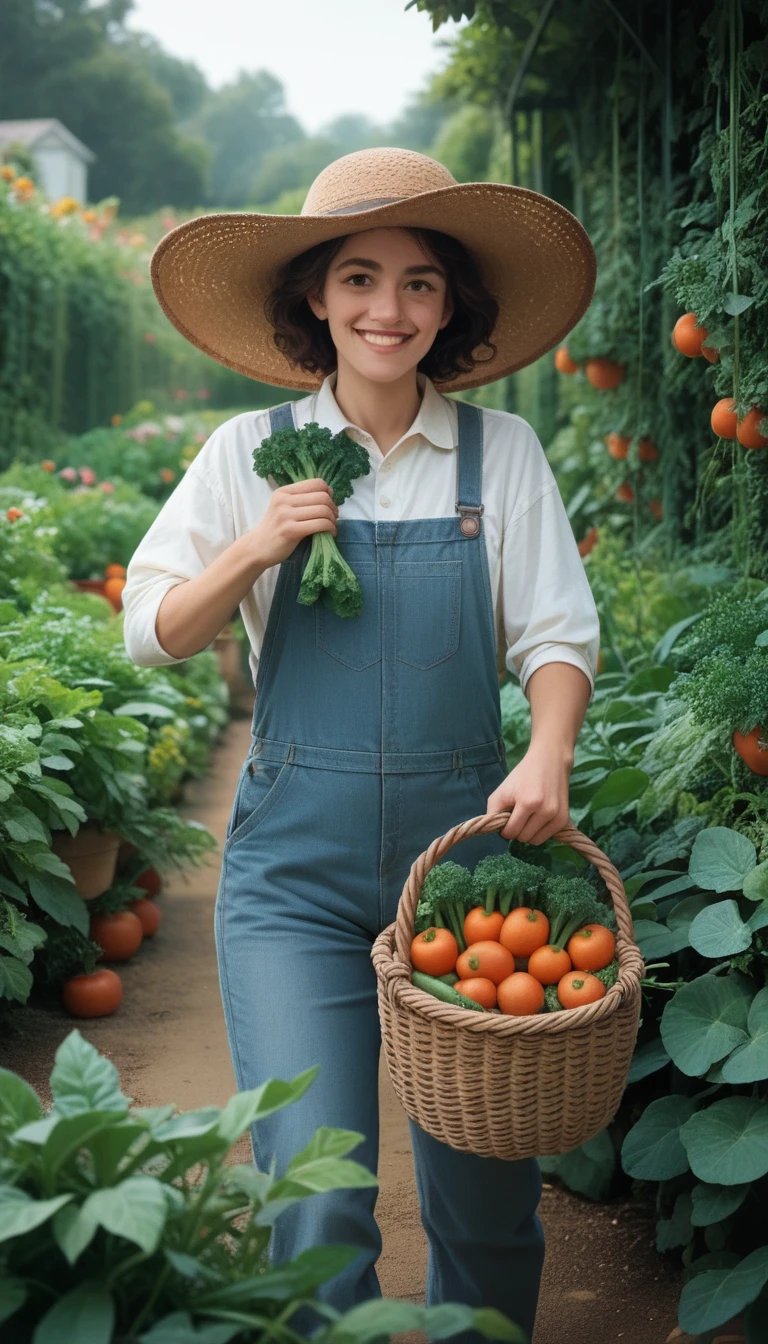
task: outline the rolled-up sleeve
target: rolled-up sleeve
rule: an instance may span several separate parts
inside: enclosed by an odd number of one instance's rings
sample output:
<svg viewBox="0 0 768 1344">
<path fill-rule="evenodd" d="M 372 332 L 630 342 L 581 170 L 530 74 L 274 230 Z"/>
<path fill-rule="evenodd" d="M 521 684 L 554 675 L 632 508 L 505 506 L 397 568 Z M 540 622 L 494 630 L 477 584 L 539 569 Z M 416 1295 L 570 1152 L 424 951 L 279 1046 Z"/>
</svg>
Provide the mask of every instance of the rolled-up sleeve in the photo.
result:
<svg viewBox="0 0 768 1344">
<path fill-rule="evenodd" d="M 155 629 L 158 610 L 165 595 L 174 585 L 195 578 L 236 539 L 233 520 L 223 497 L 195 459 L 176 488 L 163 506 L 129 562 L 122 596 L 124 613 L 124 643 L 130 659 L 140 666 L 157 666 L 185 661 L 169 654 L 160 644 Z"/>
<path fill-rule="evenodd" d="M 501 577 L 503 616 L 507 646 L 506 664 L 509 671 L 518 677 L 524 694 L 532 672 L 547 662 L 567 662 L 582 669 L 589 681 L 592 700 L 600 638 L 599 617 L 583 563 L 557 484 L 536 435 L 531 450 L 540 472 L 538 484 L 514 506 L 504 528 Z"/>
</svg>

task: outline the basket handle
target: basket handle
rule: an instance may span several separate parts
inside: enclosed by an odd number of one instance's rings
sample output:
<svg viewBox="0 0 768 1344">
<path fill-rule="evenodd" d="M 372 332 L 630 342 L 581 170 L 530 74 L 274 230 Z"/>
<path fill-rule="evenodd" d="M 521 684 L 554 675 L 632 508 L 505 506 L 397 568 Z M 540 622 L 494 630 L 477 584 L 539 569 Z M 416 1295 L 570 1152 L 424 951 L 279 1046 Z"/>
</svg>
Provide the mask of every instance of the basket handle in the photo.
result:
<svg viewBox="0 0 768 1344">
<path fill-rule="evenodd" d="M 470 837 L 502 831 L 510 819 L 510 811 L 478 816 L 453 827 L 441 837 L 436 838 L 413 863 L 399 902 L 395 926 L 395 939 L 398 960 L 410 969 L 410 947 L 415 913 L 425 877 L 453 846 Z M 635 969 L 641 976 L 644 972 L 643 959 L 635 943 L 632 918 L 620 874 L 608 858 L 594 842 L 570 821 L 551 838 L 568 845 L 592 862 L 603 878 L 610 892 L 615 910 L 619 934 L 616 945 L 621 969 Z"/>
</svg>

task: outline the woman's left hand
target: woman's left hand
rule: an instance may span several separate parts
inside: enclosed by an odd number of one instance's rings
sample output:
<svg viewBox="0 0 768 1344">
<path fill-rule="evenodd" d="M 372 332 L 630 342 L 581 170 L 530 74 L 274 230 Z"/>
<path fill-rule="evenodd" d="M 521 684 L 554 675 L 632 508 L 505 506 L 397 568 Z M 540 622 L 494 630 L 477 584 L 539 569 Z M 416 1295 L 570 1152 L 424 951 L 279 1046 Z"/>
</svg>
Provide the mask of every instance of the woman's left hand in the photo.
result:
<svg viewBox="0 0 768 1344">
<path fill-rule="evenodd" d="M 572 758 L 565 758 L 553 753 L 551 748 L 536 747 L 532 745 L 522 759 L 490 797 L 486 806 L 489 814 L 507 811 L 512 813 L 509 821 L 499 834 L 504 839 L 516 839 L 522 842 L 540 845 L 558 832 L 570 821 L 569 804 L 569 786 Z"/>
</svg>

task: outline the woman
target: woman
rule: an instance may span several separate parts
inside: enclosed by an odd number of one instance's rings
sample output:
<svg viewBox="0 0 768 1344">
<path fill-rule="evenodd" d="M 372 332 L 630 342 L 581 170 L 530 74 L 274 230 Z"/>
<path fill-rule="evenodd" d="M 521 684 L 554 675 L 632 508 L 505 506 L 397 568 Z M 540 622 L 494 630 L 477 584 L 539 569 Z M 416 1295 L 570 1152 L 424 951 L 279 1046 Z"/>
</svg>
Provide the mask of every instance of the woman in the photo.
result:
<svg viewBox="0 0 768 1344">
<path fill-rule="evenodd" d="M 241 1090 L 319 1064 L 319 1075 L 301 1101 L 257 1125 L 253 1151 L 260 1167 L 281 1170 L 319 1126 L 340 1126 L 365 1136 L 354 1157 L 377 1170 L 379 1027 L 370 945 L 392 920 L 409 865 L 437 834 L 483 811 L 512 811 L 502 835 L 464 842 L 457 857 L 468 865 L 512 837 L 539 845 L 566 823 L 573 747 L 593 689 L 599 634 L 596 609 L 557 486 L 536 435 L 521 417 L 449 399 L 443 392 L 488 383 L 530 362 L 563 338 L 591 301 L 595 255 L 578 221 L 546 196 L 499 184 L 458 184 L 439 163 L 410 151 L 382 148 L 350 154 L 326 168 L 311 187 L 301 216 L 219 215 L 189 221 L 166 236 L 153 256 L 152 276 L 161 305 L 186 337 L 219 360 L 265 382 L 311 392 L 272 411 L 237 415 L 213 433 L 132 558 L 124 594 L 126 643 L 132 659 L 144 665 L 178 662 L 210 644 L 240 604 L 251 645 L 256 687 L 251 749 L 240 775 L 226 839 L 216 907 L 216 938 L 222 996 L 236 1079 Z M 418 1192 L 429 1248 L 427 1300 L 496 1306 L 532 1334 L 544 1249 L 537 1207 L 542 1181 L 536 1161 L 506 1162 L 458 1152 L 410 1124 Z M 321 1193 L 286 1210 L 276 1225 L 271 1252 L 276 1263 L 328 1241 L 360 1246 L 359 1256 L 324 1292 L 341 1310 L 380 1293 L 374 1266 L 381 1248 L 371 1189 Z M 312 422 L 347 432 L 369 450 L 370 471 L 339 510 L 320 479 L 277 488 L 252 473 L 252 451 L 272 429 Z M 362 584 L 363 615 L 349 618 L 295 601 L 309 537 L 330 530 Z M 497 671 L 505 666 L 519 677 L 532 706 L 532 737 L 524 759 L 507 775 L 501 734 Z"/>
</svg>

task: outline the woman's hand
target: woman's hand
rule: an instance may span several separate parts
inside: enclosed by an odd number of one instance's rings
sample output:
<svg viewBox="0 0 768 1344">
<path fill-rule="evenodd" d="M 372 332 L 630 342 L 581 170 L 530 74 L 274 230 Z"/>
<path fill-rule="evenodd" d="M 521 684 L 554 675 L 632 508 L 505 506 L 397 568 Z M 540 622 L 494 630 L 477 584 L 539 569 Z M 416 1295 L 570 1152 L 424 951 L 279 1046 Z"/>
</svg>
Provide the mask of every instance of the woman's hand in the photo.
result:
<svg viewBox="0 0 768 1344">
<path fill-rule="evenodd" d="M 524 757 L 489 798 L 487 808 L 489 814 L 507 811 L 512 813 L 509 821 L 499 834 L 505 839 L 516 839 L 524 843 L 540 845 L 561 830 L 570 819 L 569 806 L 569 782 L 572 765 L 572 756 L 565 757 L 553 752 L 549 745 L 546 749 L 531 745 Z"/>
<path fill-rule="evenodd" d="M 289 556 L 301 539 L 318 532 L 327 531 L 336 534 L 336 522 L 339 512 L 328 486 L 322 479 L 310 479 L 274 489 L 266 512 L 260 523 L 245 535 L 250 539 L 254 559 L 261 570 L 279 564 Z"/>
</svg>

